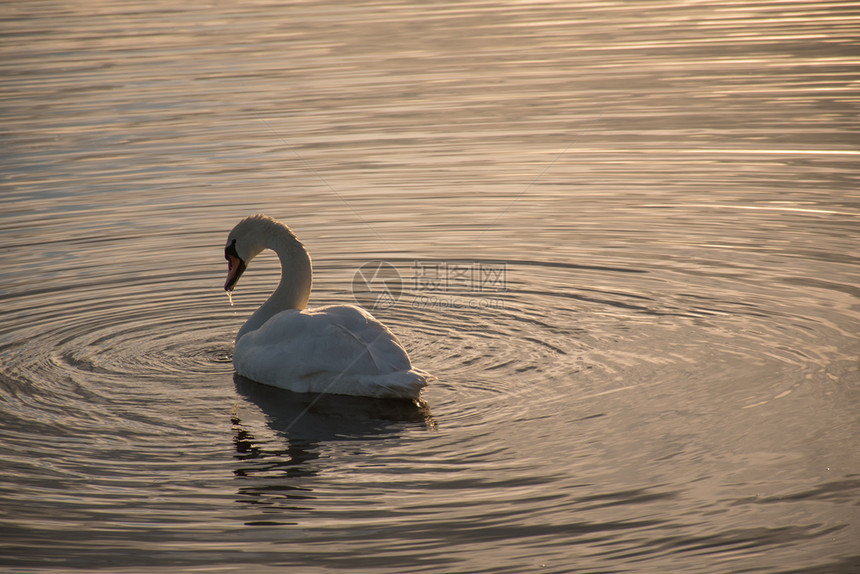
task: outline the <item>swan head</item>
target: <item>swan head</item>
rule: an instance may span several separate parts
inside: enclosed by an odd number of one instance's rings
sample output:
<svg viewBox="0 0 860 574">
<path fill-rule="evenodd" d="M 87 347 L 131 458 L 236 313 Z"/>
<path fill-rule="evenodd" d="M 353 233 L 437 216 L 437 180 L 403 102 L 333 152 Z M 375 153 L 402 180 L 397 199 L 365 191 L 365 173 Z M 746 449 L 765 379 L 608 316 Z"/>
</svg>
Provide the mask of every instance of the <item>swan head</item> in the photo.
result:
<svg viewBox="0 0 860 574">
<path fill-rule="evenodd" d="M 225 258 L 228 263 L 228 273 L 224 288 L 227 292 L 232 292 L 236 284 L 246 269 L 249 262 L 257 255 L 267 247 L 267 236 L 270 227 L 275 221 L 265 216 L 253 216 L 244 219 L 237 224 L 230 233 L 225 248 Z"/>
</svg>

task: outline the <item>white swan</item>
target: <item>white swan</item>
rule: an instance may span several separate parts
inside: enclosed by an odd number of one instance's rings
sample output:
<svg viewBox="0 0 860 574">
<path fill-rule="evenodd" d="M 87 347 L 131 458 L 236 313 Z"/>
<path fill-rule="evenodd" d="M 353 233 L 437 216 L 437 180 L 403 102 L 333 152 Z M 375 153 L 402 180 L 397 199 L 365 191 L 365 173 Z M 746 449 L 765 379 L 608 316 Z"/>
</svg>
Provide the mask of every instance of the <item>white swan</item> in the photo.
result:
<svg viewBox="0 0 860 574">
<path fill-rule="evenodd" d="M 397 337 L 367 311 L 351 305 L 337 305 L 305 310 L 312 286 L 311 260 L 304 246 L 287 226 L 265 215 L 256 215 L 241 220 L 229 234 L 225 250 L 229 268 L 224 290 L 231 293 L 250 260 L 266 248 L 274 250 L 281 261 L 281 282 L 268 300 L 258 308 L 238 331 L 233 354 L 233 364 L 239 374 L 251 380 L 297 392 L 327 393 L 385 398 L 403 398 L 416 400 L 430 377 L 428 373 L 412 367 L 409 357 Z"/>
</svg>

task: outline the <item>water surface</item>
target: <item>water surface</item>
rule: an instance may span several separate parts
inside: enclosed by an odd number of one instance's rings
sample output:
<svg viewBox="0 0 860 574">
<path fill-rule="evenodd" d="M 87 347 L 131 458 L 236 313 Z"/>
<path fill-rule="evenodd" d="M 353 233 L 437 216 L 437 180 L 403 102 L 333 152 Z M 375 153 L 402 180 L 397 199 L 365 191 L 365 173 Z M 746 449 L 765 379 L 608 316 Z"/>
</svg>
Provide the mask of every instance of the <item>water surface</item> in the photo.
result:
<svg viewBox="0 0 860 574">
<path fill-rule="evenodd" d="M 845 572 L 860 568 L 860 340 L 860 183 L 857 116 L 860 13 L 851 2 L 644 2 L 303 3 L 188 6 L 131 1 L 106 3 L 5 2 L 1 9 L 0 110 L 2 267 L 0 271 L 0 566 L 41 571 L 560 572 Z M 278 260 L 269 254 L 255 260 L 229 305 L 223 293 L 225 235 L 242 216 L 263 211 L 290 224 L 315 259 L 314 305 L 353 301 L 357 270 L 369 262 L 387 261 L 401 278 L 393 300 L 372 311 L 401 337 L 416 365 L 439 377 L 425 392 L 426 407 L 294 395 L 234 377 L 230 357 L 234 333 L 274 286 Z"/>
</svg>

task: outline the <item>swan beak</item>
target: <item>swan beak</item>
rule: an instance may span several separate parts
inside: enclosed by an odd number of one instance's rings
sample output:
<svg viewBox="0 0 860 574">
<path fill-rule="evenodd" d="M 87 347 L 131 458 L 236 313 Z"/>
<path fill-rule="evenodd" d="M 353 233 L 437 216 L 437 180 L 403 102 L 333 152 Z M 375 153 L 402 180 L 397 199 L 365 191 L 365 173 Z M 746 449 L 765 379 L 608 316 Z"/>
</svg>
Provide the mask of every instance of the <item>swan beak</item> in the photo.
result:
<svg viewBox="0 0 860 574">
<path fill-rule="evenodd" d="M 224 287 L 225 291 L 232 292 L 236 284 L 243 273 L 246 267 L 245 263 L 240 258 L 233 256 L 227 256 L 228 266 L 228 275 Z"/>
<path fill-rule="evenodd" d="M 234 239 L 231 244 L 225 248 L 225 258 L 228 263 L 228 275 L 224 287 L 225 291 L 232 292 L 233 289 L 246 268 L 246 264 L 239 256 L 236 250 L 236 240 Z"/>
</svg>

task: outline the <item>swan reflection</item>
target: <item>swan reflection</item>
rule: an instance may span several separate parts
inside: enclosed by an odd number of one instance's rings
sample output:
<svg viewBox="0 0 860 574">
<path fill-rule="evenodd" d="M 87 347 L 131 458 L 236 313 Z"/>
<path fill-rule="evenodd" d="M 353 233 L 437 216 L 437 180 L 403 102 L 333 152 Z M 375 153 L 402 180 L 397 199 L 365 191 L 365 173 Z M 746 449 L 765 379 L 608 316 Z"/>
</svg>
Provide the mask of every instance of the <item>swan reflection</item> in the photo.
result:
<svg viewBox="0 0 860 574">
<path fill-rule="evenodd" d="M 359 442 L 363 446 L 372 441 L 397 438 L 406 430 L 434 429 L 435 424 L 426 404 L 414 401 L 293 392 L 258 383 L 235 373 L 234 381 L 238 394 L 259 409 L 265 416 L 266 426 L 274 433 L 275 439 L 257 436 L 236 412 L 232 419 L 237 465 L 233 474 L 244 483 L 239 488 L 240 502 L 275 506 L 280 508 L 301 509 L 300 501 L 313 499 L 311 478 L 319 474 L 323 465 L 320 460 L 334 457 L 339 447 L 346 443 L 352 445 L 348 451 L 353 455 Z"/>
</svg>

